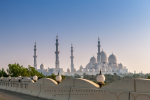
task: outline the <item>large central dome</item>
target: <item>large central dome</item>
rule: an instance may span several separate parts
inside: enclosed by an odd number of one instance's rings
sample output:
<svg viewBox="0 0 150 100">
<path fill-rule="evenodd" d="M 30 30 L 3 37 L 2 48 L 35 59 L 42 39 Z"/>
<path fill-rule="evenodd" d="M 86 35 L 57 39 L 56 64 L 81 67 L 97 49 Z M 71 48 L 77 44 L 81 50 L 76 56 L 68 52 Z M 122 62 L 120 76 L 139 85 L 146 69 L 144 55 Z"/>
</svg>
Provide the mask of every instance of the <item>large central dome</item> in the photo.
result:
<svg viewBox="0 0 150 100">
<path fill-rule="evenodd" d="M 101 63 L 108 63 L 108 57 L 106 53 L 102 50 L 101 53 Z"/>
<path fill-rule="evenodd" d="M 108 59 L 109 63 L 112 64 L 117 64 L 117 59 L 115 55 L 113 54 L 111 54 Z"/>
</svg>

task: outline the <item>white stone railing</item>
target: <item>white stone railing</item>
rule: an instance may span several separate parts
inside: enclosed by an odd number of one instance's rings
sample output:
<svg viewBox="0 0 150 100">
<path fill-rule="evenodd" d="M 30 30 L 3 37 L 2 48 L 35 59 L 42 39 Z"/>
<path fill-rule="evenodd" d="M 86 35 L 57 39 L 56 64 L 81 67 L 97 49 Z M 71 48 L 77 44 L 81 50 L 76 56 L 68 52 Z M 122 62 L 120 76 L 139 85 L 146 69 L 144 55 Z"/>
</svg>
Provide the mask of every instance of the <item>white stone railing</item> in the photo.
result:
<svg viewBox="0 0 150 100">
<path fill-rule="evenodd" d="M 150 89 L 148 86 L 150 85 L 150 81 L 148 80 L 138 79 L 128 80 L 124 80 L 112 83 L 101 88 L 99 88 L 96 84 L 91 82 L 87 80 L 81 79 L 76 79 L 66 80 L 59 84 L 57 84 L 54 80 L 46 78 L 41 79 L 34 83 L 30 78 L 23 78 L 19 83 L 17 79 L 12 77 L 11 81 L 7 80 L 7 78 L 3 78 L 2 82 L 1 80 L 0 83 L 0 89 L 3 89 L 20 93 L 31 95 L 36 97 L 45 98 L 53 100 L 150 100 Z M 129 87 L 128 89 L 126 88 Z M 118 85 L 118 89 L 117 87 Z"/>
</svg>

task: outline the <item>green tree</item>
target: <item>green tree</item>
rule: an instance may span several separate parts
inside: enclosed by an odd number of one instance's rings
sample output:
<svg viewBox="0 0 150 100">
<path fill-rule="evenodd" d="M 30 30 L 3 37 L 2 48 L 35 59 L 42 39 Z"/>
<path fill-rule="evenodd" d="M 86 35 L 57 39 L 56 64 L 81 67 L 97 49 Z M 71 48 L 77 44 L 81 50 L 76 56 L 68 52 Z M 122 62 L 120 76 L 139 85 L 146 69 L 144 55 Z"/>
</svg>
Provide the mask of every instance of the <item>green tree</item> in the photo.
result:
<svg viewBox="0 0 150 100">
<path fill-rule="evenodd" d="M 55 80 L 56 75 L 55 74 L 51 74 L 53 75 L 47 76 L 47 78 L 51 78 L 51 79 Z"/>
<path fill-rule="evenodd" d="M 14 63 L 16 64 L 9 64 L 8 67 L 7 72 L 8 74 L 12 74 L 12 77 L 18 77 L 20 75 L 24 77 L 31 77 L 35 75 L 37 75 L 39 77 L 43 77 L 45 76 L 41 73 L 35 70 L 35 68 L 30 66 L 29 64 L 28 68 L 23 68 L 25 67 L 21 66 L 17 63 L 18 64 Z"/>
<path fill-rule="evenodd" d="M 75 73 L 74 78 L 81 78 L 81 76 L 80 75 Z"/>
<path fill-rule="evenodd" d="M 66 76 L 62 75 L 61 74 L 62 80 L 62 81 L 65 80 Z"/>
<path fill-rule="evenodd" d="M 0 77 L 4 76 L 2 77 L 8 77 L 7 73 L 5 71 L 3 67 L 1 71 L 0 69 Z"/>
</svg>

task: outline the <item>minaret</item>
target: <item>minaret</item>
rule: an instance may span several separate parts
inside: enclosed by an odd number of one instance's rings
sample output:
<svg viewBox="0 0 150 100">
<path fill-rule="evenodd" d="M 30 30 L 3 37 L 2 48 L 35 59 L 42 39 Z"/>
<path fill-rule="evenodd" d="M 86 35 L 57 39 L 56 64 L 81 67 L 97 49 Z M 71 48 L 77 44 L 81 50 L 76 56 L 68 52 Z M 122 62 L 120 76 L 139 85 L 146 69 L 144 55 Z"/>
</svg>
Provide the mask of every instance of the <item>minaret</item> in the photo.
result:
<svg viewBox="0 0 150 100">
<path fill-rule="evenodd" d="M 59 46 L 58 39 L 58 34 L 56 37 L 56 45 L 55 43 L 56 47 L 56 53 L 55 51 L 56 56 L 55 67 L 57 69 L 59 69 L 59 57 L 58 44 Z"/>
<path fill-rule="evenodd" d="M 36 47 L 36 43 L 35 41 L 34 50 L 34 57 L 33 55 L 34 59 L 34 68 L 37 69 L 37 60 L 36 57 L 37 59 L 36 50 L 37 50 Z"/>
<path fill-rule="evenodd" d="M 100 42 L 100 38 L 98 36 L 98 48 L 97 59 L 97 63 L 101 64 L 99 63 L 101 63 L 101 58 L 100 47 L 101 47 Z"/>
<path fill-rule="evenodd" d="M 71 57 L 70 55 L 71 61 L 71 72 L 75 71 L 74 70 L 73 57 L 74 59 L 73 52 L 73 45 L 71 43 Z"/>
</svg>

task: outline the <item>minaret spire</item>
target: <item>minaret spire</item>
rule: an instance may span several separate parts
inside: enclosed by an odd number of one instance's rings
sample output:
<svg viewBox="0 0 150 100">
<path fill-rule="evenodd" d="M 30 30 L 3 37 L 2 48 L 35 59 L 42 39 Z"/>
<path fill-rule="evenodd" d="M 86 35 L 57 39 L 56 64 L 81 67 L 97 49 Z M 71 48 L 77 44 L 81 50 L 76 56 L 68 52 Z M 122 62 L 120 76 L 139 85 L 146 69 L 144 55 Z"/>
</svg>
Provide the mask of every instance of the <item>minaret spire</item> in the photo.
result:
<svg viewBox="0 0 150 100">
<path fill-rule="evenodd" d="M 37 69 L 37 58 L 36 51 L 37 51 L 36 47 L 36 43 L 35 41 L 34 50 L 34 57 L 33 55 L 34 59 L 34 68 Z"/>
<path fill-rule="evenodd" d="M 75 71 L 74 70 L 74 66 L 73 61 L 74 58 L 73 53 L 73 44 L 71 44 L 71 57 L 70 55 L 71 61 L 71 72 Z"/>
<path fill-rule="evenodd" d="M 101 47 L 100 42 L 100 38 L 98 36 L 98 48 L 97 59 L 97 63 L 101 64 L 99 63 L 101 63 L 101 58 L 100 47 Z"/>
<path fill-rule="evenodd" d="M 56 56 L 55 67 L 57 69 L 59 69 L 59 57 L 58 44 L 59 46 L 58 39 L 58 34 L 56 37 L 56 45 L 55 43 L 56 47 L 56 53 L 55 51 Z"/>
</svg>

